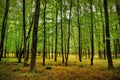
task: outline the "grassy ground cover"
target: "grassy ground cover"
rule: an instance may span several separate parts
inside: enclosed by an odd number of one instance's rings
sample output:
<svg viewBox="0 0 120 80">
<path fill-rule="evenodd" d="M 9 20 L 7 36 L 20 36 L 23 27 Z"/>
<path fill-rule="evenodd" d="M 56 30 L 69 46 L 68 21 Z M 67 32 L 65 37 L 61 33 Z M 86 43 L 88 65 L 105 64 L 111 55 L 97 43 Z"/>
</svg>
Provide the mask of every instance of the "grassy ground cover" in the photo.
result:
<svg viewBox="0 0 120 80">
<path fill-rule="evenodd" d="M 46 66 L 43 67 L 42 65 L 42 61 L 41 61 L 40 57 L 37 57 L 37 61 L 36 70 L 38 70 L 34 73 L 29 73 L 29 67 L 23 67 L 23 63 L 17 63 L 17 59 L 15 58 L 7 58 L 2 60 L 4 61 L 0 62 L 0 80 L 120 80 L 120 61 L 119 59 L 115 60 L 113 60 L 115 69 L 111 70 L 108 70 L 107 67 L 107 61 L 105 60 L 101 60 L 95 59 L 94 61 L 94 65 L 92 66 L 89 65 L 90 61 L 89 59 L 83 59 L 83 61 L 82 62 L 78 62 L 76 58 L 72 56 L 69 58 L 69 62 L 67 67 L 63 66 L 65 65 L 61 63 L 61 59 L 57 59 L 59 60 L 57 62 L 53 62 L 55 61 L 51 59 L 52 60 L 47 59 L 46 62 Z"/>
</svg>

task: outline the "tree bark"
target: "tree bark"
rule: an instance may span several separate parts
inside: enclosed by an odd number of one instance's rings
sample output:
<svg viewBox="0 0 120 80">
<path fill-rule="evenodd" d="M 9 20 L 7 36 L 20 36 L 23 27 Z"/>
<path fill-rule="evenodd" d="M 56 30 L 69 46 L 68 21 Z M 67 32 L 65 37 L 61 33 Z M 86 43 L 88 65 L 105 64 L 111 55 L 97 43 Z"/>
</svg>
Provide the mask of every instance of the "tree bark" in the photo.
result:
<svg viewBox="0 0 120 80">
<path fill-rule="evenodd" d="M 43 55 L 43 66 L 45 66 L 45 62 L 46 52 L 46 0 L 45 0 L 44 5 L 44 41 L 43 48 L 44 46 Z"/>
<path fill-rule="evenodd" d="M 57 4 L 57 0 L 56 1 L 56 33 L 55 46 L 55 61 L 57 61 L 57 48 L 58 36 L 58 9 Z"/>
<path fill-rule="evenodd" d="M 2 29 L 1 37 L 0 48 L 0 62 L 1 60 L 1 59 L 3 55 L 4 42 L 5 37 L 6 25 L 7 25 L 8 13 L 10 5 L 10 0 L 6 0 L 6 6 L 5 13 L 3 18 Z"/>
<path fill-rule="evenodd" d="M 60 0 L 61 2 L 60 8 L 61 10 L 61 16 L 60 14 L 61 18 L 61 46 L 62 58 L 62 63 L 64 63 L 64 57 L 63 44 L 63 30 L 62 21 L 63 23 L 62 18 L 62 0 Z"/>
<path fill-rule="evenodd" d="M 23 27 L 24 39 L 24 67 L 28 66 L 27 65 L 27 59 L 26 46 L 26 23 L 25 12 L 26 10 L 25 5 L 26 1 L 24 0 L 23 1 Z"/>
<path fill-rule="evenodd" d="M 108 64 L 108 68 L 111 69 L 113 68 L 113 64 L 112 59 L 110 45 L 110 37 L 109 26 L 109 22 L 108 11 L 107 4 L 107 0 L 103 0 L 104 2 L 104 8 L 105 20 L 106 34 L 106 44 L 107 56 Z"/>
<path fill-rule="evenodd" d="M 80 22 L 80 18 L 79 13 L 80 15 L 80 9 L 79 11 L 80 7 L 79 3 L 80 5 L 79 0 L 77 0 L 77 8 L 78 20 L 78 37 L 79 45 L 78 43 L 79 50 L 78 48 L 79 52 L 79 61 L 82 62 L 81 47 L 81 29 Z"/>
<path fill-rule="evenodd" d="M 91 63 L 89 64 L 93 65 L 94 53 L 94 37 L 93 24 L 93 10 L 92 6 L 93 8 L 93 4 L 92 0 L 90 0 L 90 4 L 91 16 L 91 52 L 92 50 L 91 59 Z"/>
<path fill-rule="evenodd" d="M 40 5 L 40 0 L 36 0 L 36 6 L 35 10 L 34 23 L 33 31 L 32 38 L 32 44 L 31 55 L 30 68 L 30 72 L 35 72 L 36 68 L 36 60 L 37 46 L 37 37 L 38 27 L 39 19 Z"/>
<path fill-rule="evenodd" d="M 102 39 L 103 42 L 103 46 L 104 44 L 103 49 L 103 54 L 105 60 L 106 58 L 106 54 L 105 45 L 106 47 L 105 42 L 105 30 L 103 18 L 103 13 L 101 4 L 102 4 L 100 0 L 99 1 L 99 5 L 101 16 L 101 25 L 102 23 L 103 35 L 102 33 L 103 41 Z"/>
<path fill-rule="evenodd" d="M 69 51 L 70 47 L 70 33 L 71 27 L 70 29 L 71 25 L 71 19 L 72 7 L 72 0 L 70 0 L 70 10 L 68 23 L 68 37 L 67 48 L 66 59 L 65 66 L 67 66 L 68 62 Z"/>
</svg>

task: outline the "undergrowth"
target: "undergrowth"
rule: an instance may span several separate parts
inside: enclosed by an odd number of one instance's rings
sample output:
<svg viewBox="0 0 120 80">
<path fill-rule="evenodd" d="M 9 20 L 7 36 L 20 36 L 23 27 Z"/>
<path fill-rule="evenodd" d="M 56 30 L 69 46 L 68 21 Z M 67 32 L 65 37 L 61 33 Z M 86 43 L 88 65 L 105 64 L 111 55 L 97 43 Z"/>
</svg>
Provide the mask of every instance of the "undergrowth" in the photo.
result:
<svg viewBox="0 0 120 80">
<path fill-rule="evenodd" d="M 72 60 L 74 59 L 70 59 L 67 67 L 63 66 L 65 65 L 61 63 L 59 59 L 58 62 L 55 62 L 51 60 L 46 60 L 46 66 L 43 67 L 41 62 L 37 59 L 36 68 L 36 73 L 30 73 L 29 71 L 29 67 L 23 67 L 23 63 L 18 64 L 16 60 L 16 63 L 12 57 L 10 62 L 10 57 L 8 62 L 7 62 L 6 58 L 4 63 L 4 59 L 1 63 L 0 61 L 0 80 L 120 80 L 120 67 L 119 60 L 115 60 L 113 61 L 115 66 L 114 66 L 115 68 L 111 70 L 107 69 L 107 61 L 103 60 L 99 60 L 95 59 L 94 61 L 94 65 L 92 66 L 90 66 L 89 61 L 89 59 L 83 59 L 83 61 L 82 62 L 74 61 Z M 104 66 L 103 64 L 104 62 Z"/>
</svg>

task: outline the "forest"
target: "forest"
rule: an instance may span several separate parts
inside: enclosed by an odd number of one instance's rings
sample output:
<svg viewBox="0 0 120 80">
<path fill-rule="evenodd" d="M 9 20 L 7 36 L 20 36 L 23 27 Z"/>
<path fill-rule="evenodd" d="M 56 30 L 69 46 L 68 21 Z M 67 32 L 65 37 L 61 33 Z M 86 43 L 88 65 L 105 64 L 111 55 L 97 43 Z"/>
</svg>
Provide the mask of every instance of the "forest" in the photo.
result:
<svg viewBox="0 0 120 80">
<path fill-rule="evenodd" d="M 120 0 L 0 0 L 0 80 L 120 80 L 120 22 Z"/>
</svg>

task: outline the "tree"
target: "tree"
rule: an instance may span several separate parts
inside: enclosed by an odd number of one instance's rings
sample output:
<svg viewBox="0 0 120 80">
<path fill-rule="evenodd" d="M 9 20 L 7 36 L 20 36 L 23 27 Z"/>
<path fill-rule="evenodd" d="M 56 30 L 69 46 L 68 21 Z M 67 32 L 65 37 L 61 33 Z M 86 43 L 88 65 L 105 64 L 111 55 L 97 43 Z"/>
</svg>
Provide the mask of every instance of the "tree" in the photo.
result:
<svg viewBox="0 0 120 80">
<path fill-rule="evenodd" d="M 79 0 L 77 0 L 77 8 L 78 20 L 78 39 L 79 43 L 78 48 L 79 46 L 79 59 L 80 63 L 82 60 L 82 56 L 81 53 L 82 55 L 81 50 L 81 27 L 80 22 L 80 18 L 79 13 L 80 15 L 80 9 Z"/>
<path fill-rule="evenodd" d="M 102 38 L 103 36 L 102 42 L 103 40 L 103 49 L 104 59 L 106 59 L 106 55 L 105 44 L 105 29 L 103 17 L 103 13 L 101 4 L 102 4 L 100 0 L 99 0 L 99 4 L 100 12 L 101 16 L 100 14 L 101 18 L 101 22 L 103 31 Z"/>
<path fill-rule="evenodd" d="M 68 37 L 67 46 L 67 50 L 66 59 L 65 66 L 67 66 L 69 53 L 70 45 L 70 36 L 71 24 L 71 20 L 72 8 L 72 0 L 70 0 L 69 4 L 70 2 L 70 11 L 68 21 Z"/>
<path fill-rule="evenodd" d="M 44 41 L 43 48 L 44 46 L 43 53 L 43 67 L 45 65 L 45 61 L 46 53 L 46 0 L 44 2 Z"/>
<path fill-rule="evenodd" d="M 94 52 L 94 38 L 93 25 L 93 2 L 94 1 L 90 0 L 90 6 L 91 16 L 91 20 L 90 18 L 91 22 L 91 37 L 90 35 L 91 39 L 91 52 L 92 50 L 91 57 L 91 65 L 93 65 Z"/>
<path fill-rule="evenodd" d="M 104 0 L 104 11 L 105 17 L 105 21 L 106 35 L 106 44 L 107 56 L 108 64 L 108 68 L 111 69 L 113 68 L 113 64 L 112 59 L 110 45 L 110 37 L 109 26 L 109 22 L 108 11 L 107 4 L 108 6 L 107 1 L 108 0 Z"/>
<path fill-rule="evenodd" d="M 30 72 L 34 72 L 36 67 L 36 60 L 37 46 L 37 39 L 38 25 L 39 19 L 40 5 L 40 0 L 36 0 L 36 6 L 35 10 L 34 23 L 33 31 L 32 38 L 32 44 L 31 55 L 30 68 Z"/>
<path fill-rule="evenodd" d="M 57 61 L 57 49 L 58 37 L 58 11 L 57 0 L 56 1 L 56 32 L 55 45 L 55 61 Z"/>
<path fill-rule="evenodd" d="M 62 58 L 62 63 L 64 63 L 64 57 L 63 44 L 63 27 L 62 23 L 63 25 L 62 14 L 63 16 L 62 9 L 62 0 L 60 0 L 60 6 L 61 16 L 60 14 L 61 18 L 61 46 Z"/>
<path fill-rule="evenodd" d="M 0 49 L 0 62 L 1 60 L 1 59 L 3 55 L 4 42 L 5 36 L 6 27 L 7 25 L 8 13 L 10 5 L 10 0 L 6 0 L 6 6 L 5 13 L 3 18 L 2 29 L 1 36 Z"/>
<path fill-rule="evenodd" d="M 23 26 L 24 38 L 24 66 L 27 66 L 27 59 L 26 46 L 26 23 L 25 12 L 26 10 L 25 5 L 26 1 L 24 0 L 23 1 Z"/>
</svg>

